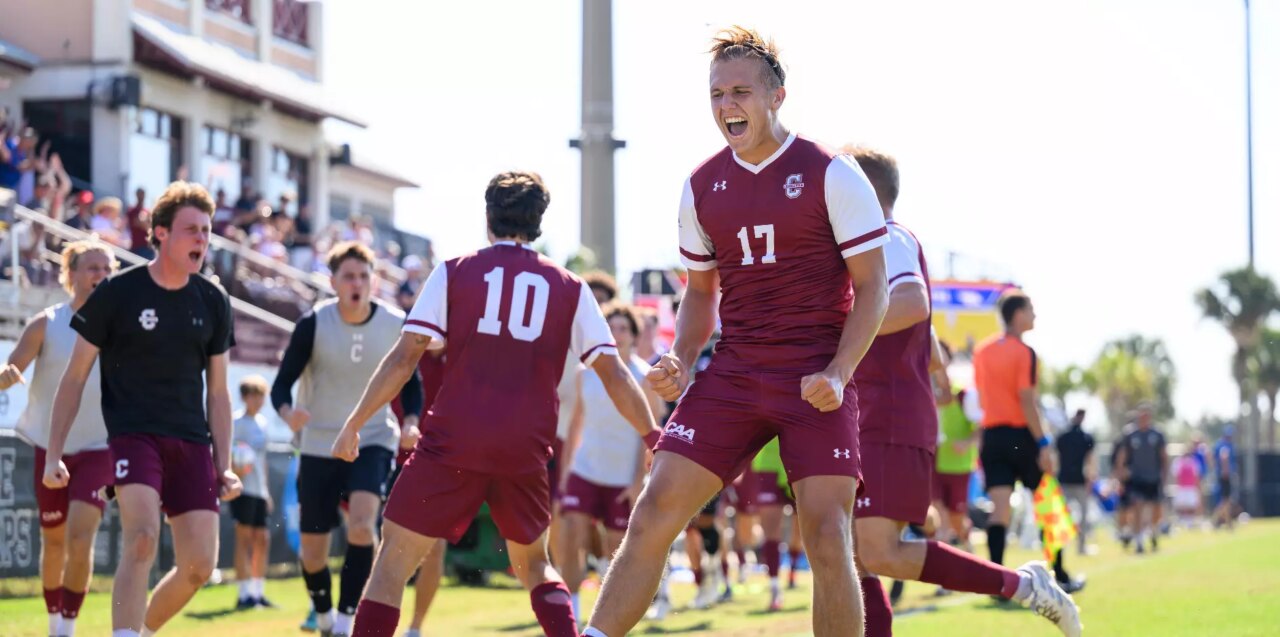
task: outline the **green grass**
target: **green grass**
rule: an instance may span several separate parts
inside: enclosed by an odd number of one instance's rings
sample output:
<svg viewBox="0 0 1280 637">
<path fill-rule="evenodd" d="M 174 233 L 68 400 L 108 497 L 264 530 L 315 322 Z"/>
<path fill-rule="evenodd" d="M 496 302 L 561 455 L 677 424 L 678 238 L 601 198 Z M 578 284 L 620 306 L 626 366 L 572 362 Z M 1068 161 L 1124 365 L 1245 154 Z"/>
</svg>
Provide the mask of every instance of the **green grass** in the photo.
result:
<svg viewBox="0 0 1280 637">
<path fill-rule="evenodd" d="M 1280 635 L 1280 522 L 1255 522 L 1231 534 L 1183 532 L 1163 543 L 1161 553 L 1144 556 L 1125 555 L 1103 537 L 1101 555 L 1085 558 L 1069 555 L 1068 567 L 1089 574 L 1089 587 L 1078 596 L 1088 635 L 1121 637 L 1229 635 L 1235 637 Z M 1059 634 L 1048 623 L 1019 608 L 997 606 L 982 596 L 962 595 L 934 598 L 932 585 L 910 583 L 894 630 L 897 637 L 983 637 L 991 635 L 1050 636 Z M 205 588 L 161 634 L 176 637 L 295 636 L 309 605 L 299 579 L 270 580 L 267 594 L 283 608 L 272 611 L 232 612 L 236 590 L 232 585 Z M 723 635 L 737 637 L 809 635 L 808 580 L 788 596 L 784 612 L 765 615 L 766 589 L 764 577 L 754 576 L 745 587 L 738 587 L 736 601 L 705 611 L 680 611 L 660 624 L 642 623 L 632 634 Z M 494 578 L 498 588 L 477 589 L 449 586 L 442 590 L 425 626 L 427 635 L 494 635 L 524 637 L 540 634 L 529 607 L 527 595 L 508 578 Z M 7 637 L 38 637 L 44 635 L 45 619 L 40 598 L 0 600 L 0 632 Z M 109 635 L 109 595 L 90 594 L 77 625 L 80 635 Z M 692 585 L 675 586 L 676 607 L 682 607 L 693 595 Z M 1035 557 L 1032 553 L 1015 551 L 1009 562 Z M 584 592 L 584 609 L 594 600 L 594 590 Z M 405 600 L 411 605 L 411 590 Z"/>
</svg>

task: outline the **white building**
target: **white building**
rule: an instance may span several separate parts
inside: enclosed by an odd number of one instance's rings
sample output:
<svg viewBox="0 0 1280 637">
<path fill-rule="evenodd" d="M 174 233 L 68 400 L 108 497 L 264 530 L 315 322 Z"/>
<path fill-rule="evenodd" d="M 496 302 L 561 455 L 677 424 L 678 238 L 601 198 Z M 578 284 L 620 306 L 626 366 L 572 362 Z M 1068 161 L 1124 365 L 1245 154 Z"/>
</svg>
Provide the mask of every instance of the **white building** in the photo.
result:
<svg viewBox="0 0 1280 637">
<path fill-rule="evenodd" d="M 129 202 L 136 187 L 144 187 L 151 199 L 170 181 L 182 176 L 224 191 L 230 204 L 251 187 L 272 203 L 289 190 L 310 206 L 314 222 L 323 225 L 329 220 L 332 148 L 325 140 L 321 125 L 328 117 L 363 126 L 359 120 L 332 103 L 323 90 L 323 3 L 285 0 L 0 0 L 0 106 L 24 118 L 58 149 L 71 175 L 100 194 L 122 195 Z M 361 185 L 354 187 L 371 206 L 389 205 L 395 188 L 411 183 L 394 178 L 379 180 L 385 191 L 373 196 Z"/>
</svg>

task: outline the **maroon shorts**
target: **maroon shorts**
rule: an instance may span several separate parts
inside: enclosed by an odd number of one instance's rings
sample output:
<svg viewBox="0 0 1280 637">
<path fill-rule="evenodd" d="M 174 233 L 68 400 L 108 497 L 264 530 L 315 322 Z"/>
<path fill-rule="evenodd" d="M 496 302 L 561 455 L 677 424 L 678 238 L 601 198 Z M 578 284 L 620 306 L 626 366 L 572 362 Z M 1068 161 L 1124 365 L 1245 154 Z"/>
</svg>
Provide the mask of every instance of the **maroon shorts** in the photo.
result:
<svg viewBox="0 0 1280 637">
<path fill-rule="evenodd" d="M 948 511 L 956 513 L 967 513 L 967 504 L 970 481 L 970 474 L 957 474 L 935 473 L 933 477 L 933 497 L 935 501 L 941 502 Z"/>
<path fill-rule="evenodd" d="M 570 473 L 565 492 L 560 495 L 561 513 L 575 512 L 581 513 L 601 522 L 607 530 L 626 531 L 631 511 L 630 504 L 625 500 L 619 501 L 619 496 L 627 489 L 619 487 L 603 486 L 590 481 L 576 474 Z"/>
<path fill-rule="evenodd" d="M 115 487 L 133 484 L 142 484 L 151 487 L 159 494 L 163 511 L 171 517 L 198 510 L 219 511 L 219 485 L 212 458 L 212 449 L 209 444 L 190 441 L 173 437 L 150 434 L 127 434 L 110 438 L 109 445 L 113 460 Z"/>
<path fill-rule="evenodd" d="M 483 503 L 488 503 L 492 518 L 504 538 L 520 544 L 532 544 L 547 530 L 551 516 L 548 471 L 541 469 L 522 475 L 510 476 L 481 473 L 445 465 L 435 458 L 420 451 L 415 453 L 404 467 L 387 501 L 383 517 L 421 535 L 445 539 L 455 544 L 466 531 Z"/>
<path fill-rule="evenodd" d="M 731 483 L 731 501 L 738 513 L 745 515 L 755 515 L 759 499 L 759 491 L 757 483 L 756 473 L 749 467 Z"/>
<path fill-rule="evenodd" d="M 931 481 L 935 466 L 934 453 L 926 449 L 909 446 L 867 442 L 862 449 L 862 462 L 864 481 L 859 487 L 856 500 L 855 514 L 857 518 L 882 517 L 901 522 L 925 524 L 932 496 Z"/>
<path fill-rule="evenodd" d="M 794 505 L 794 501 L 785 488 L 779 482 L 777 472 L 767 471 L 769 472 L 753 472 L 756 492 L 756 503 L 757 507 Z"/>
<path fill-rule="evenodd" d="M 550 500 L 553 504 L 560 499 L 559 486 L 564 469 L 561 465 L 561 460 L 563 445 L 563 441 L 557 437 L 552 444 L 552 455 L 547 467 Z"/>
<path fill-rule="evenodd" d="M 102 511 L 105 507 L 104 491 L 107 486 L 112 484 L 112 466 L 110 450 L 88 450 L 63 456 L 63 461 L 70 474 L 70 481 L 66 488 L 50 489 L 42 485 L 47 450 L 36 445 L 35 450 L 34 481 L 41 528 L 55 528 L 65 523 L 71 500 L 86 502 Z"/>
<path fill-rule="evenodd" d="M 717 475 L 726 484 L 743 471 L 761 448 L 775 436 L 779 437 L 782 460 L 792 484 L 810 476 L 822 475 L 860 477 L 856 397 L 852 383 L 846 389 L 841 409 L 830 412 L 820 412 L 801 397 L 801 375 L 790 373 L 725 372 L 708 370 L 698 374 L 670 418 L 656 449 L 683 455 Z"/>
</svg>

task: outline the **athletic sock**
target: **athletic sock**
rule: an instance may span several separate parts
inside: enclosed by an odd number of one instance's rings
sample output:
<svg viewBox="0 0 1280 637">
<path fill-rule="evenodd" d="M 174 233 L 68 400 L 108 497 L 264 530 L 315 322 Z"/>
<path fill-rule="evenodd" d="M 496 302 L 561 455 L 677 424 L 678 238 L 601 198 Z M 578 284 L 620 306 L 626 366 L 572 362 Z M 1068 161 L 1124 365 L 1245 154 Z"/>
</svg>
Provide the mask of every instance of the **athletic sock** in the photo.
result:
<svg viewBox="0 0 1280 637">
<path fill-rule="evenodd" d="M 533 588 L 530 594 L 532 608 L 537 619 L 547 637 L 578 637 L 575 615 L 570 600 L 570 593 L 564 582 L 545 582 Z"/>
<path fill-rule="evenodd" d="M 253 588 L 253 581 L 250 579 L 246 579 L 239 582 L 239 589 L 238 596 L 239 600 L 254 599 Z"/>
<path fill-rule="evenodd" d="M 987 538 L 988 546 L 991 562 L 998 564 L 1003 564 L 1007 528 L 1003 525 L 989 525 L 987 532 Z"/>
<path fill-rule="evenodd" d="M 700 567 L 693 567 L 692 570 L 695 580 L 695 584 L 700 588 L 704 580 L 704 570 Z"/>
<path fill-rule="evenodd" d="M 354 613 L 350 614 L 339 612 L 335 616 L 332 631 L 335 636 L 350 636 L 354 623 Z"/>
<path fill-rule="evenodd" d="M 780 551 L 779 542 L 772 540 L 765 540 L 761 550 L 762 556 L 768 571 L 769 577 L 775 579 L 778 577 L 780 568 Z"/>
<path fill-rule="evenodd" d="M 745 550 L 741 548 L 735 549 L 735 553 L 737 557 L 739 570 L 741 571 L 745 569 L 747 565 L 745 554 Z"/>
<path fill-rule="evenodd" d="M 374 550 L 373 545 L 348 545 L 341 573 L 339 602 L 337 608 L 340 613 L 351 615 L 355 613 L 372 569 Z"/>
<path fill-rule="evenodd" d="M 48 614 L 48 635 L 54 636 L 59 635 L 61 628 L 63 618 L 60 612 L 53 612 Z"/>
<path fill-rule="evenodd" d="M 304 581 L 314 609 L 318 617 L 327 614 L 333 607 L 331 585 L 331 575 L 327 566 L 314 573 L 303 572 Z M 328 625 L 320 627 L 327 629 Z"/>
<path fill-rule="evenodd" d="M 43 595 L 46 606 L 47 612 L 50 616 L 60 616 L 62 601 L 62 588 L 44 588 Z"/>
<path fill-rule="evenodd" d="M 149 628 L 144 624 L 141 632 L 139 637 L 154 637 L 156 631 Z"/>
<path fill-rule="evenodd" d="M 864 602 L 865 628 L 865 637 L 891 637 L 893 616 L 889 598 L 885 591 L 879 578 L 874 576 L 861 579 L 861 585 Z"/>
<path fill-rule="evenodd" d="M 60 623 L 59 632 L 55 634 L 59 637 L 74 637 L 76 620 L 67 618 L 64 616 Z"/>
<path fill-rule="evenodd" d="M 730 578 L 730 570 L 729 561 L 726 553 L 721 555 L 721 559 L 720 562 L 722 575 L 727 583 Z"/>
<path fill-rule="evenodd" d="M 1063 561 L 1063 556 L 1065 551 L 1060 549 L 1057 553 L 1053 565 L 1056 580 L 1064 583 L 1072 581 L 1064 566 Z"/>
<path fill-rule="evenodd" d="M 788 547 L 788 555 L 790 568 L 789 569 L 789 584 L 794 585 L 796 578 L 798 560 L 802 554 L 802 551 Z"/>
<path fill-rule="evenodd" d="M 919 581 L 937 585 L 949 590 L 1001 596 L 1010 599 L 1018 589 L 1019 577 L 1017 573 L 1005 567 L 986 561 L 942 543 L 934 541 L 926 541 L 926 555 Z"/>
<path fill-rule="evenodd" d="M 261 599 L 265 596 L 265 578 L 253 578 L 252 584 L 253 592 L 256 598 Z"/>
<path fill-rule="evenodd" d="M 61 589 L 61 615 L 65 623 L 68 620 L 73 620 L 77 618 L 83 604 L 86 595 L 86 591 L 76 592 L 70 590 L 65 587 Z"/>
<path fill-rule="evenodd" d="M 321 631 L 330 631 L 334 628 L 336 613 L 331 607 L 330 609 L 322 613 L 318 611 L 316 617 L 317 627 Z"/>
<path fill-rule="evenodd" d="M 366 599 L 359 602 L 354 621 L 354 627 L 351 633 L 351 637 L 393 637 L 400 618 L 400 610 L 389 605 Z"/>
</svg>

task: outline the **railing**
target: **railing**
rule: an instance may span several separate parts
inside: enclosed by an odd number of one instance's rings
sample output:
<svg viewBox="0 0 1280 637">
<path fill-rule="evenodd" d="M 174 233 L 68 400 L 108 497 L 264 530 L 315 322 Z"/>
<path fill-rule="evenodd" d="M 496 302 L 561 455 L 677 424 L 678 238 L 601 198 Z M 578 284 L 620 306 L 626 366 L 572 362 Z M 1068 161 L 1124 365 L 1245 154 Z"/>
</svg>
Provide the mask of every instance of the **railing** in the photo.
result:
<svg viewBox="0 0 1280 637">
<path fill-rule="evenodd" d="M 91 238 L 94 234 L 73 228 L 46 215 L 21 206 L 14 206 L 14 214 L 16 219 L 29 221 L 42 227 L 46 233 L 65 241 L 77 241 Z M 295 326 L 293 322 L 236 297 L 231 297 L 232 310 L 287 332 L 292 332 Z M 20 302 L 23 286 L 20 277 L 23 270 L 19 265 L 18 241 L 12 241 L 13 302 Z M 124 249 L 108 244 L 117 259 L 126 265 L 144 264 L 147 260 Z M 216 238 L 236 248 L 241 247 L 231 242 Z M 272 265 L 279 266 L 279 264 L 262 257 Z M 244 256 L 243 251 L 236 251 L 240 256 Z"/>
</svg>

